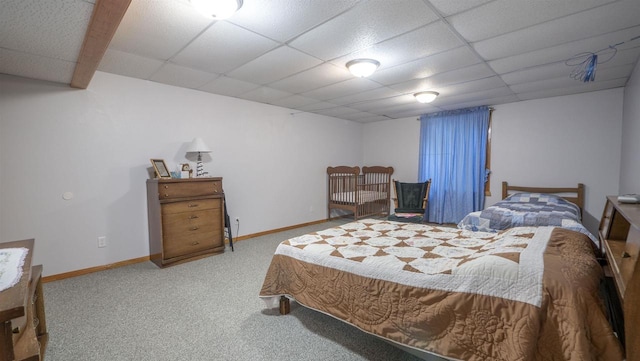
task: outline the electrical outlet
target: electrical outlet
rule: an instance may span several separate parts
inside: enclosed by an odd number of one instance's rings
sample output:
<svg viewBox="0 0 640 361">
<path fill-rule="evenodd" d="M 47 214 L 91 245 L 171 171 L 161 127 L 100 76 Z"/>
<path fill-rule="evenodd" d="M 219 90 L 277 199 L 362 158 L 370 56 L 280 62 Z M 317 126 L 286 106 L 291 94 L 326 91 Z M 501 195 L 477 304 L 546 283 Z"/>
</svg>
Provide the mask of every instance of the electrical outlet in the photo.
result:
<svg viewBox="0 0 640 361">
<path fill-rule="evenodd" d="M 98 237 L 98 248 L 103 248 L 107 246 L 106 239 L 105 235 L 100 237 Z"/>
</svg>

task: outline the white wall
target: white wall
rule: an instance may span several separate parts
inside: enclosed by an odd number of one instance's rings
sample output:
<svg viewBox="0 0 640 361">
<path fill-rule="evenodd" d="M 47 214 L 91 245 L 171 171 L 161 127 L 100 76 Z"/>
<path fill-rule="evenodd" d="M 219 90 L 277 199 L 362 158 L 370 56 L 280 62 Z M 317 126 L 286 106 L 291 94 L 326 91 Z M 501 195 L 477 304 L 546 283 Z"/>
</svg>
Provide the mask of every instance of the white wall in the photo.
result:
<svg viewBox="0 0 640 361">
<path fill-rule="evenodd" d="M 185 148 L 195 136 L 201 136 L 214 152 L 204 156 L 205 168 L 212 176 L 221 176 L 231 218 L 240 217 L 240 236 L 326 218 L 326 167 L 344 164 L 361 164 L 361 124 L 308 113 L 291 114 L 289 109 L 98 72 L 87 90 L 72 89 L 64 85 L 0 75 L 0 188 L 0 242 L 30 238 L 36 238 L 34 262 L 43 264 L 45 275 L 57 274 L 149 255 L 145 180 L 149 177 L 150 158 L 163 158 L 172 170 L 186 158 Z M 97 248 L 97 236 L 107 236 L 107 248 Z M 62 200 L 63 192 L 73 192 L 74 199 Z"/>
<path fill-rule="evenodd" d="M 512 103 L 496 106 L 492 118 L 491 192 L 492 196 L 487 198 L 486 205 L 494 204 L 501 197 L 501 182 L 505 180 L 515 185 L 534 186 L 573 186 L 580 182 L 586 185 L 586 211 L 583 216 L 586 227 L 595 234 L 602 211 L 606 194 L 617 194 L 620 168 L 620 147 L 623 89 L 610 90 Z M 417 179 L 419 135 L 419 122 L 414 117 L 403 119 L 367 124 L 363 128 L 363 138 L 364 159 L 368 163 L 384 163 L 395 167 L 397 178 Z"/>
<path fill-rule="evenodd" d="M 640 62 L 638 62 L 625 88 L 624 95 L 624 108 L 622 130 L 622 151 L 619 194 L 627 194 L 631 193 L 640 194 Z"/>
</svg>

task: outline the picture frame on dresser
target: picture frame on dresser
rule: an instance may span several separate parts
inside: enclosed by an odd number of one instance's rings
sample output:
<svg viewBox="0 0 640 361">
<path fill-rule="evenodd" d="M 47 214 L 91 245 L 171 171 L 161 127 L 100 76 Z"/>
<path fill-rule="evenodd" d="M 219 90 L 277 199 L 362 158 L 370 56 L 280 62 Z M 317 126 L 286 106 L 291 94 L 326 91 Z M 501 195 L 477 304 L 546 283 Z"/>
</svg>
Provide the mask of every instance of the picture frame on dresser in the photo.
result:
<svg viewBox="0 0 640 361">
<path fill-rule="evenodd" d="M 163 159 L 150 159 L 151 162 L 154 168 L 156 177 L 162 179 L 167 178 L 171 178 L 171 175 Z"/>
</svg>

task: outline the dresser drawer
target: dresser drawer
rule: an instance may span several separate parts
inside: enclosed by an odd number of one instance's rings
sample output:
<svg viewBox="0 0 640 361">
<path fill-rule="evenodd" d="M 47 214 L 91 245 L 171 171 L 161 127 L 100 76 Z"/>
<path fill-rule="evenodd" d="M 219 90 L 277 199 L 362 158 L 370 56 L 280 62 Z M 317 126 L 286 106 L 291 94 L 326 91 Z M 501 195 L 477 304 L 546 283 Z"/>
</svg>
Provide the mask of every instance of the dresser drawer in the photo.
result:
<svg viewBox="0 0 640 361">
<path fill-rule="evenodd" d="M 207 196 L 214 195 L 222 195 L 222 183 L 218 180 L 212 180 L 210 181 L 178 182 L 163 182 L 158 184 L 158 190 L 160 200 L 169 199 Z"/>
<path fill-rule="evenodd" d="M 222 199 L 219 198 L 215 199 L 196 199 L 187 201 L 173 202 L 169 203 L 165 203 L 161 206 L 161 210 L 163 217 L 169 215 L 176 213 L 189 212 L 195 212 L 203 210 L 214 209 L 218 209 L 222 208 Z"/>
<path fill-rule="evenodd" d="M 219 207 L 212 209 L 204 210 L 193 212 L 185 212 L 169 214 L 164 217 L 163 227 L 164 253 L 164 258 L 171 258 L 201 251 L 207 250 L 224 245 L 222 237 L 223 231 L 221 228 L 219 219 L 222 217 L 222 211 Z"/>
</svg>

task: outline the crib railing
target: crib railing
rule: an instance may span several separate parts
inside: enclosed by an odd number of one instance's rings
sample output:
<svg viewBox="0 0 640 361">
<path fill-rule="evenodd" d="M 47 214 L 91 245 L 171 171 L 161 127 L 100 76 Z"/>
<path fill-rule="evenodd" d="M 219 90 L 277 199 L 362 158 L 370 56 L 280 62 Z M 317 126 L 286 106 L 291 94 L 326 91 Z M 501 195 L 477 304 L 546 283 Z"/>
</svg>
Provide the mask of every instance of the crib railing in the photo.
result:
<svg viewBox="0 0 640 361">
<path fill-rule="evenodd" d="M 340 166 L 340 167 L 327 167 L 328 179 L 328 219 L 330 219 L 332 209 L 340 209 L 352 212 L 355 219 L 378 214 L 384 215 L 389 213 L 390 193 L 390 182 L 393 171 L 393 167 L 363 167 L 361 175 L 359 167 Z"/>
</svg>

